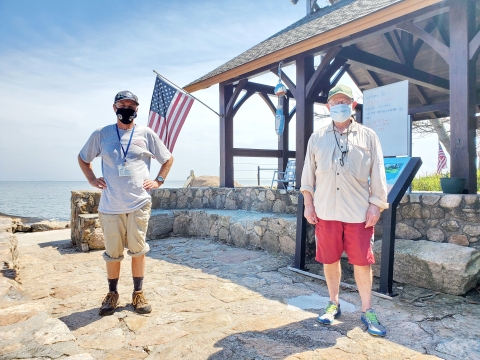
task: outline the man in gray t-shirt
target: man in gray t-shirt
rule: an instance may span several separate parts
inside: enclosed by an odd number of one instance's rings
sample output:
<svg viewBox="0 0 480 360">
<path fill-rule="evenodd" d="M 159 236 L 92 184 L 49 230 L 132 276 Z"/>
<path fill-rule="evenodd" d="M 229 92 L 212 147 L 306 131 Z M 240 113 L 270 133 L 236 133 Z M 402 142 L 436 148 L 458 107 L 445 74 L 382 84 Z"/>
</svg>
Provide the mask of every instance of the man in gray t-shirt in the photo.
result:
<svg viewBox="0 0 480 360">
<path fill-rule="evenodd" d="M 142 290 L 145 267 L 145 255 L 150 249 L 145 239 L 151 208 L 151 198 L 148 191 L 160 187 L 164 182 L 173 163 L 173 157 L 160 139 L 150 128 L 136 125 L 134 122 L 139 104 L 137 96 L 128 91 L 121 91 L 115 97 L 113 108 L 117 118 L 117 123 L 95 130 L 80 152 L 78 158 L 80 167 L 91 185 L 102 190 L 99 208 L 99 217 L 105 240 L 105 251 L 103 256 L 106 262 L 109 291 L 100 308 L 100 315 L 110 315 L 114 313 L 119 297 L 117 288 L 120 272 L 120 263 L 123 259 L 124 246 L 128 248 L 128 253 L 132 258 L 132 271 L 134 287 L 131 301 L 137 313 L 151 313 L 151 306 L 146 299 Z M 162 165 L 156 180 L 149 180 L 150 161 L 153 157 Z M 97 178 L 92 169 L 91 163 L 95 157 L 102 157 L 102 177 Z"/>
</svg>

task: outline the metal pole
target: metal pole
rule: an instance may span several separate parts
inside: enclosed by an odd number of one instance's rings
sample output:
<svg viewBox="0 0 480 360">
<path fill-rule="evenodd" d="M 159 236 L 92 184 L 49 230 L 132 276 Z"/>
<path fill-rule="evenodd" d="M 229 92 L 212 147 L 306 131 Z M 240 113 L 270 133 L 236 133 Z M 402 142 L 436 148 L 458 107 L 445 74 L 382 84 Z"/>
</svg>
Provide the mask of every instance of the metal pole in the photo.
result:
<svg viewBox="0 0 480 360">
<path fill-rule="evenodd" d="M 297 214 L 296 242 L 295 253 L 295 258 L 294 267 L 300 270 L 309 270 L 305 268 L 306 241 L 306 220 L 303 215 L 304 209 L 304 199 L 303 194 L 300 193 L 298 197 Z"/>
<path fill-rule="evenodd" d="M 260 186 L 260 166 L 257 166 L 257 185 Z"/>
</svg>

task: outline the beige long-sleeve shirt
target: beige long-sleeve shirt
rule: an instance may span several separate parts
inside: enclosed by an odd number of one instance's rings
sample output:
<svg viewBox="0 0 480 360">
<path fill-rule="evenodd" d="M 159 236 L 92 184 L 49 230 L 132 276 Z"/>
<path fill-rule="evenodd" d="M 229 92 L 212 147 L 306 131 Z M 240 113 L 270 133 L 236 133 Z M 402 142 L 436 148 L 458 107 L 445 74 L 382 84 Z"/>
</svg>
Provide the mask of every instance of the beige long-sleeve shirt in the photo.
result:
<svg viewBox="0 0 480 360">
<path fill-rule="evenodd" d="M 331 124 L 320 129 L 311 135 L 308 144 L 301 182 L 301 193 L 308 192 L 312 194 L 316 213 L 319 218 L 325 220 L 333 220 L 351 223 L 360 223 L 366 221 L 366 213 L 370 202 L 382 210 L 388 208 L 386 179 L 381 146 L 378 138 L 374 131 L 352 120 L 347 132 L 341 133 Z M 347 133 L 348 135 L 348 152 L 344 159 L 344 166 L 340 166 L 341 151 L 347 148 Z M 336 134 L 338 145 L 335 136 Z"/>
</svg>

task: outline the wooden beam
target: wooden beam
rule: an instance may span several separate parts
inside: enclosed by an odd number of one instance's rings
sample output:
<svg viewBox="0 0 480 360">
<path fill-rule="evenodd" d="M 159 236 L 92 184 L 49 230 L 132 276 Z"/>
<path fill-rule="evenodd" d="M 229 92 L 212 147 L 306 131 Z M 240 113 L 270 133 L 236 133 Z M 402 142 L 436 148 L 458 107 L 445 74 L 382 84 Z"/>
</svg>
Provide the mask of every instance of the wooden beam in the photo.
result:
<svg viewBox="0 0 480 360">
<path fill-rule="evenodd" d="M 260 149 L 238 148 L 233 148 L 233 153 L 235 157 L 258 157 L 275 158 L 279 158 L 283 156 L 283 152 L 279 150 L 269 149 Z M 295 151 L 288 151 L 287 153 L 289 158 L 294 158 L 296 153 Z"/>
<path fill-rule="evenodd" d="M 380 82 L 376 75 L 367 69 L 363 69 L 366 77 L 369 82 L 372 86 L 377 87 L 382 86 L 380 83 Z"/>
<path fill-rule="evenodd" d="M 233 188 L 234 186 L 233 150 L 233 116 L 227 116 L 227 105 L 233 95 L 233 85 L 219 84 L 220 102 L 220 109 L 219 113 L 225 117 L 220 118 L 220 187 L 224 187 Z"/>
<path fill-rule="evenodd" d="M 346 72 L 358 88 L 363 91 L 362 88 L 364 86 L 361 86 L 358 79 L 350 70 L 350 68 L 349 67 L 346 71 Z M 350 65 L 349 63 L 348 65 Z"/>
<path fill-rule="evenodd" d="M 334 87 L 338 84 L 339 81 L 348 69 L 350 66 L 350 65 L 345 63 L 335 77 L 331 82 L 330 85 L 330 89 Z"/>
<path fill-rule="evenodd" d="M 341 57 L 336 57 L 330 65 L 325 71 L 321 77 L 320 81 L 317 86 L 313 91 L 313 94 L 323 93 L 324 96 L 327 96 L 329 91 L 331 88 L 331 82 L 330 80 L 337 71 L 341 69 L 342 66 L 346 64 L 346 59 Z"/>
<path fill-rule="evenodd" d="M 258 93 L 261 98 L 262 98 L 275 116 L 276 113 L 276 107 L 273 103 L 269 97 L 266 93 Z"/>
<path fill-rule="evenodd" d="M 344 47 L 338 55 L 347 58 L 349 63 L 375 72 L 384 74 L 402 80 L 408 80 L 413 83 L 444 93 L 449 93 L 449 80 L 445 79 L 439 77 L 414 68 L 409 67 L 387 59 L 359 50 Z"/>
<path fill-rule="evenodd" d="M 448 24 L 448 16 L 442 16 L 442 14 L 441 14 L 433 18 L 432 17 L 432 22 L 433 22 L 443 41 L 446 46 L 450 47 L 450 35 L 447 29 L 446 24 Z"/>
<path fill-rule="evenodd" d="M 413 66 L 413 64 L 416 58 L 421 47 L 424 43 L 423 39 L 418 38 L 413 45 L 413 47 L 411 51 L 412 63 L 411 65 Z M 431 33 L 435 28 L 435 22 L 433 21 L 429 21 L 425 27 L 424 29 L 427 33 Z"/>
<path fill-rule="evenodd" d="M 428 105 L 421 106 L 417 107 L 413 107 L 408 109 L 408 113 L 409 115 L 413 115 L 423 113 L 428 113 L 436 111 L 440 111 L 449 110 L 450 108 L 450 103 L 448 102 L 443 102 L 439 103 Z"/>
<path fill-rule="evenodd" d="M 313 133 L 314 101 L 311 97 L 307 97 L 307 85 L 315 72 L 314 65 L 314 60 L 313 56 L 300 56 L 296 62 L 296 79 L 297 89 L 296 110 L 297 111 L 296 118 L 296 176 L 295 187 L 298 189 L 301 185 L 301 178 L 306 152 L 308 141 L 312 133 Z"/>
<path fill-rule="evenodd" d="M 281 73 L 281 79 L 285 84 L 290 91 L 294 98 L 295 98 L 296 91 L 296 87 L 294 83 L 282 70 Z M 275 69 L 270 69 L 271 72 L 278 76 L 278 69 L 276 72 Z"/>
<path fill-rule="evenodd" d="M 288 116 L 288 123 L 290 122 L 293 117 L 296 113 L 296 107 L 295 105 L 289 113 Z M 286 119 L 287 121 L 287 117 L 286 115 Z"/>
<path fill-rule="evenodd" d="M 450 58 L 450 49 L 444 44 L 423 29 L 409 21 L 402 23 L 397 25 L 397 28 L 407 32 L 421 39 L 426 43 L 434 50 L 445 60 L 447 64 L 449 64 Z"/>
<path fill-rule="evenodd" d="M 480 31 L 478 32 L 477 32 L 473 39 L 469 42 L 469 60 L 475 60 L 478 55 L 480 51 Z"/>
<path fill-rule="evenodd" d="M 326 72 L 335 56 L 340 52 L 341 48 L 340 46 L 335 46 L 337 47 L 333 47 L 327 51 L 326 55 L 322 58 L 321 62 L 308 82 L 306 86 L 306 96 L 309 97 L 313 96 L 318 84 L 322 81 L 324 73 Z"/>
<path fill-rule="evenodd" d="M 275 95 L 274 91 L 275 87 L 258 83 L 252 82 L 247 82 L 243 88 L 243 89 L 249 91 L 253 91 L 257 93 L 264 93 L 270 95 Z M 287 96 L 293 99 L 293 95 L 290 90 L 287 90 Z"/>
<path fill-rule="evenodd" d="M 390 33 L 385 33 L 384 35 L 391 47 L 394 51 L 397 56 L 397 57 L 400 62 L 401 63 L 405 65 L 406 64 L 405 51 L 402 46 L 400 37 L 395 30 Z"/>
<path fill-rule="evenodd" d="M 226 107 L 226 116 L 233 116 L 234 110 L 234 105 L 241 92 L 245 86 L 248 82 L 248 80 L 246 79 L 242 79 L 235 87 L 235 88 L 234 92 L 229 101 Z"/>
<path fill-rule="evenodd" d="M 469 59 L 469 42 L 473 37 L 475 29 L 475 3 L 469 0 L 457 0 L 450 2 L 450 11 L 449 15 L 450 25 L 450 80 L 451 84 L 450 101 L 450 122 L 451 154 L 450 173 L 452 177 L 466 178 L 466 188 L 470 194 L 476 194 L 477 190 L 475 134 L 476 124 L 475 114 L 476 66 L 475 62 Z"/>
<path fill-rule="evenodd" d="M 243 97 L 234 105 L 232 116 L 235 116 L 237 112 L 240 108 L 251 96 L 255 94 L 255 92 L 251 90 L 247 90 Z"/>
</svg>

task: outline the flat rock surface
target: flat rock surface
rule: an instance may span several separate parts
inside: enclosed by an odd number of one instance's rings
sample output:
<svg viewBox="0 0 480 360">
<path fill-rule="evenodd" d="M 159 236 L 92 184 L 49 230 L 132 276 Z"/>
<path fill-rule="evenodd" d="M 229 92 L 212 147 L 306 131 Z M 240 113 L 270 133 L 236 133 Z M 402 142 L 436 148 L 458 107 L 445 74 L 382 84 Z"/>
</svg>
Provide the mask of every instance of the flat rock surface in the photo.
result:
<svg viewBox="0 0 480 360">
<path fill-rule="evenodd" d="M 397 284 L 399 295 L 392 301 L 374 297 L 372 302 L 388 332 L 386 338 L 376 338 L 367 334 L 360 320 L 360 302 L 357 292 L 341 290 L 343 314 L 330 326 L 322 326 L 315 320 L 328 300 L 328 292 L 324 282 L 289 271 L 286 267 L 293 263 L 289 256 L 232 247 L 209 239 L 173 237 L 149 242 L 151 247 L 147 260 L 144 289 L 154 311 L 146 316 L 137 315 L 130 304 L 132 287 L 129 256 L 124 259 L 119 286 L 120 304 L 113 316 L 98 317 L 98 308 L 107 291 L 107 283 L 101 251 L 78 252 L 71 246 L 69 229 L 19 235 L 19 286 L 12 286 L 0 300 L 0 359 L 308 359 L 480 359 L 480 308 L 476 296 L 460 297 Z M 311 264 L 311 271 L 318 271 L 319 267 Z"/>
</svg>

